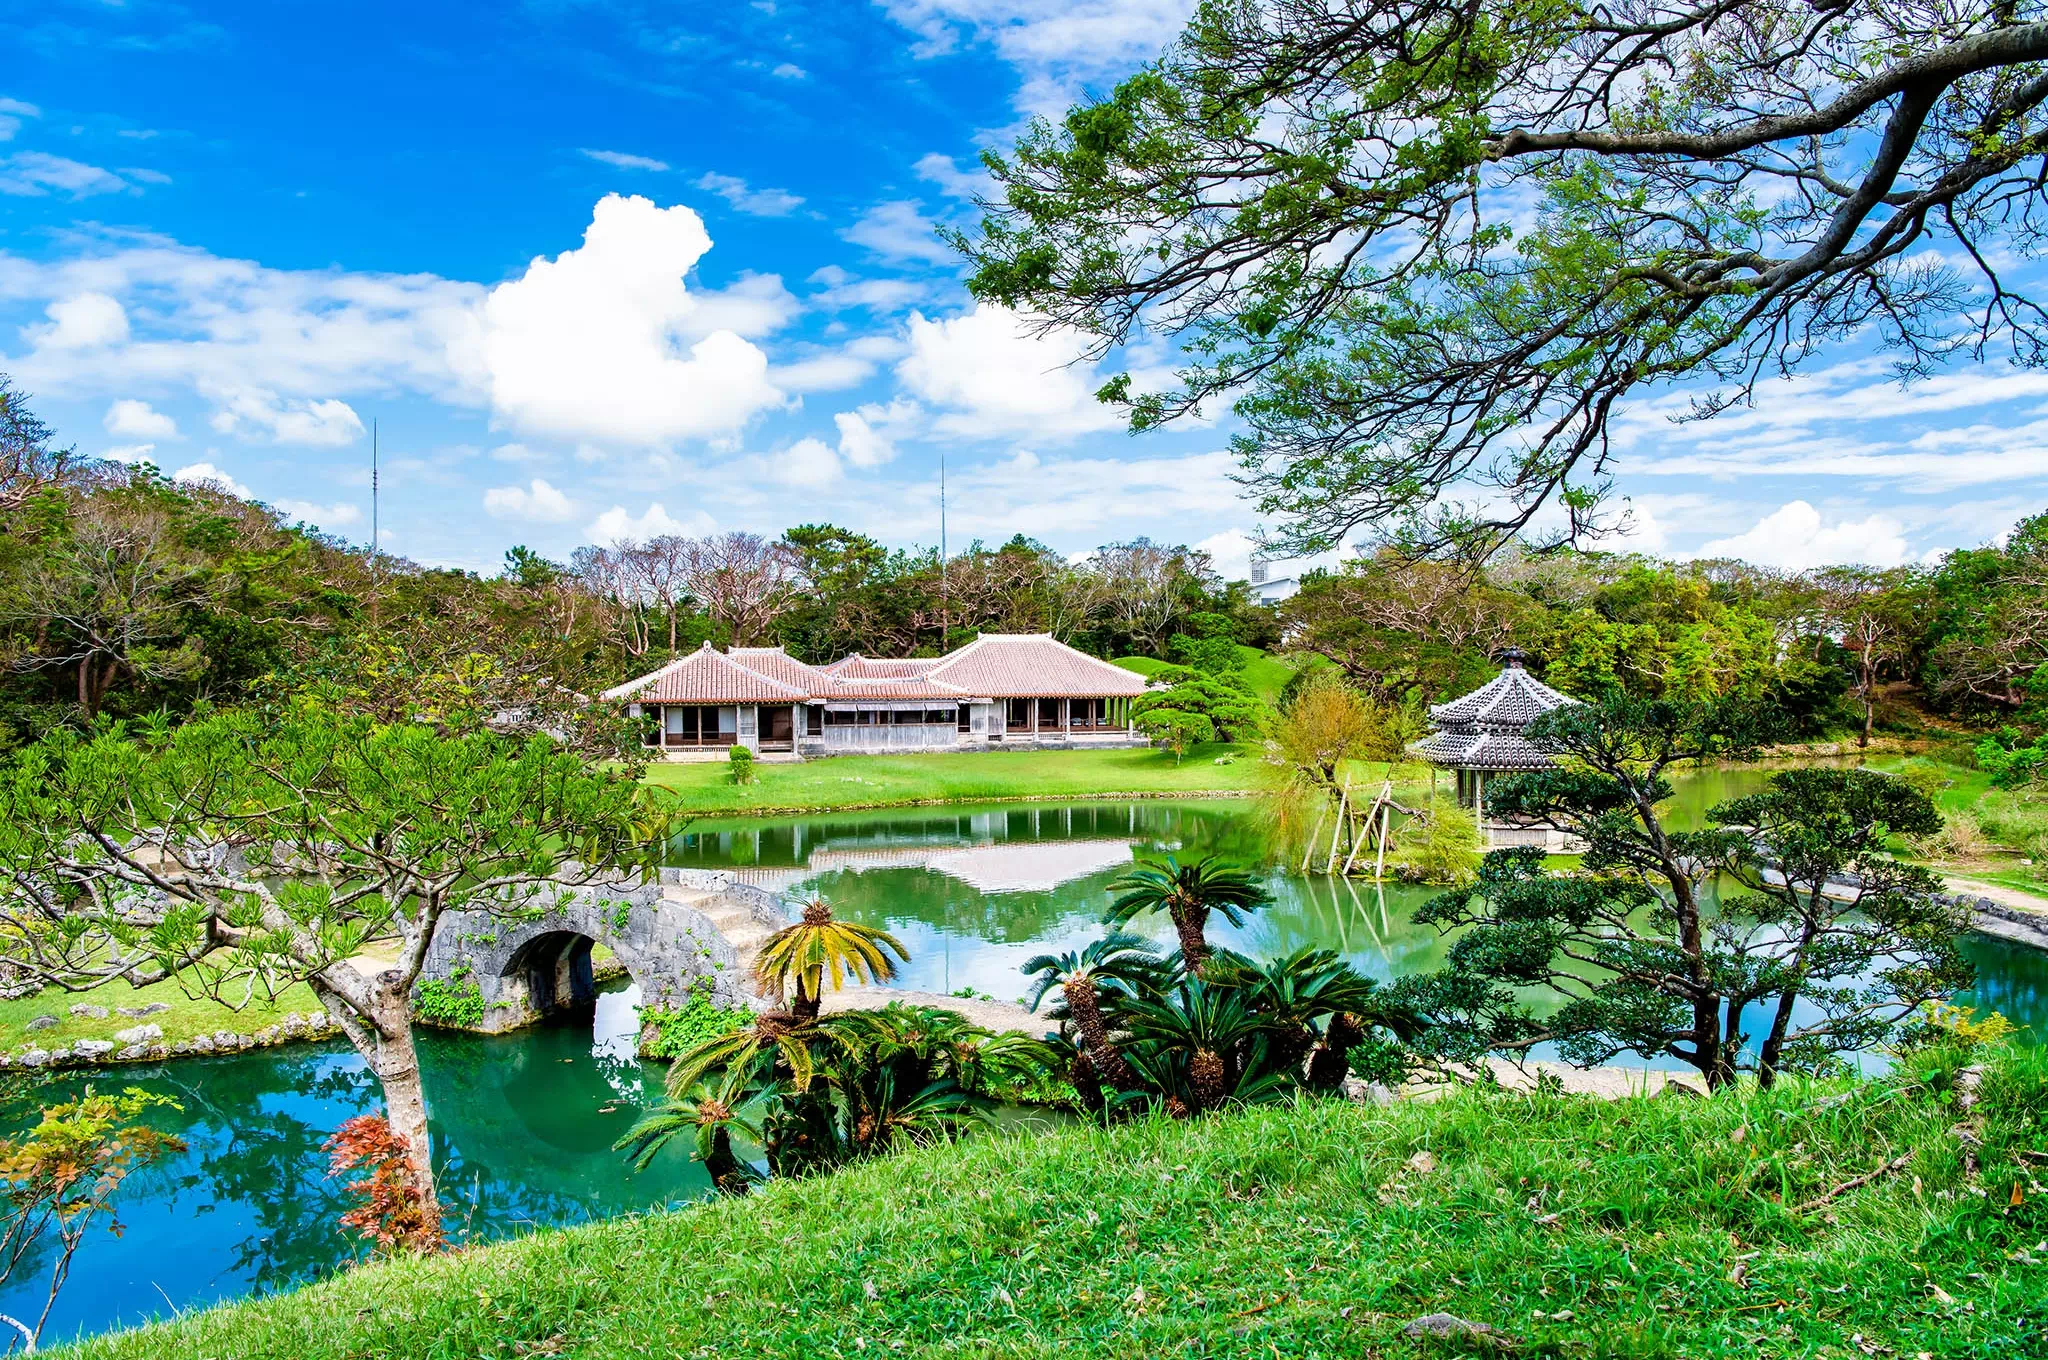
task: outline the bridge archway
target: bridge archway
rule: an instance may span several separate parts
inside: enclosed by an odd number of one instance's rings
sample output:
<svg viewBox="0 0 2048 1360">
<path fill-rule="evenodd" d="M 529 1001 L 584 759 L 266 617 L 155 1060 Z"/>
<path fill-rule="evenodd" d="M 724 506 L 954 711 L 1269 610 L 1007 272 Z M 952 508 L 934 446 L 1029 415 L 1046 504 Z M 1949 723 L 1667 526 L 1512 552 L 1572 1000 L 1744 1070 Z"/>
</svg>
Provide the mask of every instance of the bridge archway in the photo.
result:
<svg viewBox="0 0 2048 1360">
<path fill-rule="evenodd" d="M 502 911 L 451 912 L 437 931 L 421 977 L 477 987 L 485 1007 L 478 1030 L 492 1034 L 527 1026 L 569 1006 L 580 1007 L 595 999 L 590 952 L 600 943 L 614 955 L 640 989 L 643 1006 L 681 1007 L 695 988 L 707 989 L 714 1004 L 728 1007 L 752 1005 L 733 946 L 702 911 L 664 896 L 660 885 L 622 881 L 587 887 L 548 887 L 536 899 L 508 902 Z"/>
</svg>

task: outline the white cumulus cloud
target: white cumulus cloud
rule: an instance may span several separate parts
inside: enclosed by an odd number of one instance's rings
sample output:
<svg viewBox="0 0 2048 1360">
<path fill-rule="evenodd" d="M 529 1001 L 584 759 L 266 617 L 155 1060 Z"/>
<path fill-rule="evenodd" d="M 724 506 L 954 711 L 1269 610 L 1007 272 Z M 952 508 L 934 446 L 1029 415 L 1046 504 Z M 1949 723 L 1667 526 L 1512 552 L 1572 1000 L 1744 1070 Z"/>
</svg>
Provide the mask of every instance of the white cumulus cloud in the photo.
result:
<svg viewBox="0 0 2048 1360">
<path fill-rule="evenodd" d="M 300 521 L 330 530 L 355 524 L 362 518 L 360 508 L 353 504 L 342 502 L 324 506 L 316 503 L 287 498 L 274 501 L 272 506 L 291 520 Z"/>
<path fill-rule="evenodd" d="M 252 440 L 318 447 L 341 447 L 353 443 L 365 433 L 365 427 L 353 409 L 340 399 L 282 398 L 272 392 L 250 387 L 217 394 L 218 408 L 209 420 L 215 432 Z"/>
<path fill-rule="evenodd" d="M 714 523 L 708 514 L 698 510 L 679 521 L 668 513 L 661 502 L 652 502 L 636 517 L 621 506 L 615 505 L 601 514 L 586 527 L 586 535 L 593 543 L 608 544 L 624 540 L 642 540 L 664 534 L 703 535 L 712 532 Z"/>
<path fill-rule="evenodd" d="M 565 494 L 543 479 L 533 478 L 528 487 L 512 486 L 491 488 L 486 491 L 483 500 L 484 509 L 491 517 L 547 523 L 562 522 L 574 517 L 575 508 Z"/>
<path fill-rule="evenodd" d="M 799 440 L 788 448 L 770 456 L 770 465 L 777 479 L 792 487 L 823 487 L 839 481 L 844 474 L 839 455 L 831 446 L 818 439 L 809 437 Z"/>
<path fill-rule="evenodd" d="M 199 462 L 175 470 L 171 475 L 171 480 L 180 484 L 213 486 L 245 500 L 255 500 L 255 493 L 211 462 Z"/>
<path fill-rule="evenodd" d="M 933 321 L 914 311 L 909 321 L 909 354 L 897 365 L 897 376 L 910 391 L 944 410 L 933 425 L 938 433 L 975 437 L 1020 436 L 1065 437 L 1122 427 L 1124 417 L 1095 398 L 1094 368 L 1080 361 L 1087 341 L 1080 333 L 1063 328 L 1035 335 L 1027 319 L 997 305 L 982 303 L 970 314 Z"/>
<path fill-rule="evenodd" d="M 1700 549 L 1700 556 L 1734 558 L 1795 571 L 1831 564 L 1846 563 L 1883 567 L 1897 565 L 1909 557 L 1900 522 L 1885 514 L 1874 513 L 1859 521 L 1840 520 L 1828 525 L 1819 510 L 1805 500 L 1793 500 L 1762 518 L 1753 528 L 1741 534 L 1710 541 Z"/>
<path fill-rule="evenodd" d="M 147 402 L 134 399 L 120 399 L 110 406 L 103 419 L 103 427 L 110 435 L 140 440 L 177 439 L 178 432 L 174 418 L 157 411 Z"/>
<path fill-rule="evenodd" d="M 646 198 L 609 195 L 598 203 L 581 247 L 532 262 L 520 278 L 495 287 L 484 304 L 480 351 L 494 409 L 503 424 L 540 436 L 648 446 L 681 438 L 730 435 L 758 412 L 781 403 L 784 395 L 768 381 L 766 354 L 731 329 L 714 330 L 686 345 L 701 305 L 685 288 L 684 277 L 712 245 L 699 216 L 685 206 L 659 208 Z"/>
<path fill-rule="evenodd" d="M 26 328 L 23 334 L 40 350 L 68 351 L 97 348 L 123 343 L 129 338 L 130 326 L 127 312 L 119 300 L 103 292 L 81 292 L 52 302 L 45 309 L 48 324 Z"/>
</svg>

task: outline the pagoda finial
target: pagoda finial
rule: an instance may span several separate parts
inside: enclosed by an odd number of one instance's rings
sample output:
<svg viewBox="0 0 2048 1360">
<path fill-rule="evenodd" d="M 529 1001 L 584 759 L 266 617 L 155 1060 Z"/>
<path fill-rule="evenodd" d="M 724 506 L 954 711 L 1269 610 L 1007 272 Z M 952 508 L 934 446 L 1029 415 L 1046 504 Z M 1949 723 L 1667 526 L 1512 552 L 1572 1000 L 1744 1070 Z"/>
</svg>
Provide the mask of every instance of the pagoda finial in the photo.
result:
<svg viewBox="0 0 2048 1360">
<path fill-rule="evenodd" d="M 1516 647 L 1511 646 L 1501 650 L 1498 654 L 1498 658 L 1507 669 L 1525 669 L 1524 665 L 1527 655 L 1524 651 Z"/>
</svg>

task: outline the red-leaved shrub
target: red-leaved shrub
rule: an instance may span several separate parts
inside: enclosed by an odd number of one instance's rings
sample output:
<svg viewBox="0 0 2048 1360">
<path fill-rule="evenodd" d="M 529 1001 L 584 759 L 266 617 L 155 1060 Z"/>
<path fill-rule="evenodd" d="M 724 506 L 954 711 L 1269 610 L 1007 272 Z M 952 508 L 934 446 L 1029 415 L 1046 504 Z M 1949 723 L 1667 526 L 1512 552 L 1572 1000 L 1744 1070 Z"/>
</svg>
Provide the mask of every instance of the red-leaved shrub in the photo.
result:
<svg viewBox="0 0 2048 1360">
<path fill-rule="evenodd" d="M 331 1152 L 330 1175 L 365 1167 L 369 1174 L 345 1187 L 361 1201 L 341 1216 L 340 1223 L 373 1243 L 379 1253 L 437 1252 L 447 1245 L 438 1205 L 427 1204 L 414 1178 L 408 1149 L 383 1116 L 366 1115 L 348 1119 L 324 1145 Z"/>
</svg>

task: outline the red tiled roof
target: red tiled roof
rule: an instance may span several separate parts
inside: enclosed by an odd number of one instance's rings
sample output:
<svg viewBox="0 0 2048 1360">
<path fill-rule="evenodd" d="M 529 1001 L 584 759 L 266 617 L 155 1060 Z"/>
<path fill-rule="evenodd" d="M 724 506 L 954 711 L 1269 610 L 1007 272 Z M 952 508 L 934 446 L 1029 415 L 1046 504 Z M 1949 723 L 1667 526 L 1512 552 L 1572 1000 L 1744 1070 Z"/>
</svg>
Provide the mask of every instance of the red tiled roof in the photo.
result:
<svg viewBox="0 0 2048 1360">
<path fill-rule="evenodd" d="M 1003 697 L 1136 696 L 1147 688 L 1146 678 L 1071 648 L 1048 634 L 986 634 L 947 655 L 931 672 L 931 678 L 975 693 Z"/>
<path fill-rule="evenodd" d="M 715 650 L 708 645 L 648 675 L 606 692 L 604 697 L 646 703 L 787 703 L 805 700 L 809 692 L 806 686 L 785 682 Z"/>
<path fill-rule="evenodd" d="M 786 685 L 811 693 L 831 683 L 825 671 L 797 660 L 780 647 L 736 648 L 728 649 L 727 655 L 747 668 Z"/>
<path fill-rule="evenodd" d="M 604 699 L 648 703 L 744 703 L 929 701 L 947 703 L 1010 698 L 1128 696 L 1144 692 L 1145 678 L 1082 653 L 1045 634 L 987 634 L 941 658 L 876 659 L 853 655 L 824 667 L 812 667 L 793 658 L 780 648 L 738 648 L 724 654 L 706 646 L 651 673 L 604 692 Z"/>
<path fill-rule="evenodd" d="M 856 653 L 840 659 L 823 668 L 829 674 L 844 679 L 874 679 L 921 676 L 929 672 L 942 662 L 943 658 L 878 659 L 865 657 Z"/>
</svg>

